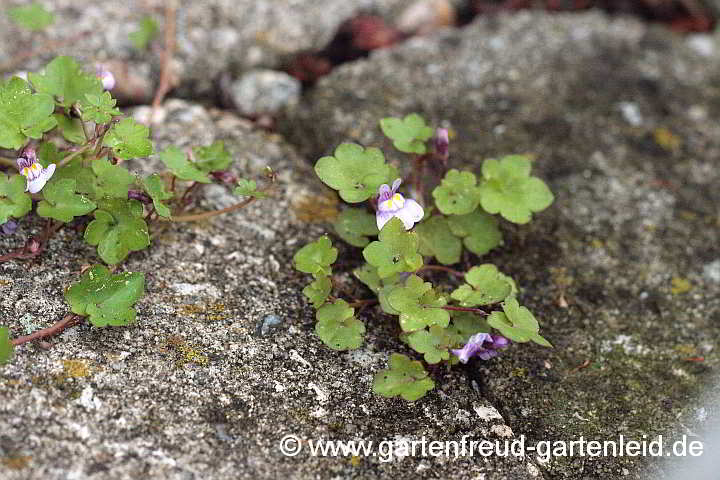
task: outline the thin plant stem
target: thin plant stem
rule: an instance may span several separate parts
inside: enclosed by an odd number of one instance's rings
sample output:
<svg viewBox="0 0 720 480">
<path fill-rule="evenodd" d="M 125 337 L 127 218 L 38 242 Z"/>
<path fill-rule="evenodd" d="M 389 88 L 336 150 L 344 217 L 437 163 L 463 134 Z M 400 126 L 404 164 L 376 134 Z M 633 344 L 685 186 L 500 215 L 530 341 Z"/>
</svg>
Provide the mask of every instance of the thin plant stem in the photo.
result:
<svg viewBox="0 0 720 480">
<path fill-rule="evenodd" d="M 476 308 L 463 307 L 449 306 L 445 306 L 441 307 L 433 307 L 436 308 L 440 308 L 445 310 L 454 311 L 468 312 L 475 313 L 480 315 L 487 316 L 489 315 L 489 313 L 483 310 Z"/>
<path fill-rule="evenodd" d="M 424 271 L 441 271 L 459 277 L 464 277 L 466 273 L 459 271 L 455 270 L 451 268 L 439 265 L 425 265 L 419 269 L 416 273 L 420 273 Z"/>
<path fill-rule="evenodd" d="M 42 339 L 53 336 L 60 333 L 65 330 L 65 329 L 78 324 L 82 322 L 83 318 L 73 313 L 69 313 L 64 318 L 48 328 L 42 329 L 25 336 L 19 337 L 11 341 L 12 345 L 16 346 L 36 340 Z"/>
<path fill-rule="evenodd" d="M 220 215 L 238 210 L 250 204 L 257 199 L 253 197 L 223 209 L 205 212 L 197 214 L 174 216 L 169 219 L 161 217 L 158 218 L 165 221 L 178 222 L 187 222 L 200 221 Z"/>
</svg>

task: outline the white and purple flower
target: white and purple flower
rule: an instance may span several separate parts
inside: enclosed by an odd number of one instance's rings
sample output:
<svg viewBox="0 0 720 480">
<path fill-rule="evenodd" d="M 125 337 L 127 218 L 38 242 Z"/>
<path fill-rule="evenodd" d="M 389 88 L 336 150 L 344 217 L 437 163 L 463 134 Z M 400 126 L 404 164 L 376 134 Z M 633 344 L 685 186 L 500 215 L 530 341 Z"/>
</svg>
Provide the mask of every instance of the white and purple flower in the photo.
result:
<svg viewBox="0 0 720 480">
<path fill-rule="evenodd" d="M 112 90 L 115 86 L 116 83 L 114 75 L 102 64 L 98 64 L 96 67 L 96 76 L 101 80 L 103 88 L 106 90 Z"/>
<path fill-rule="evenodd" d="M 378 190 L 376 219 L 378 229 L 381 230 L 386 223 L 394 217 L 399 218 L 403 223 L 406 230 L 411 229 L 415 223 L 419 222 L 424 216 L 424 210 L 414 199 L 405 199 L 397 190 L 402 182 L 399 178 L 392 183 L 392 188 L 386 184 L 381 185 Z"/>
<path fill-rule="evenodd" d="M 470 337 L 468 341 L 462 349 L 452 349 L 451 352 L 457 356 L 462 363 L 467 363 L 472 356 L 477 356 L 483 360 L 488 360 L 500 354 L 499 349 L 507 347 L 510 342 L 507 338 L 499 335 L 491 335 L 487 333 L 478 333 Z"/>
<path fill-rule="evenodd" d="M 23 152 L 22 156 L 16 159 L 18 169 L 22 175 L 26 177 L 27 181 L 26 191 L 33 193 L 38 193 L 44 187 L 47 182 L 53 175 L 56 168 L 56 164 L 51 164 L 44 168 L 37 160 L 34 148 L 26 148 Z"/>
</svg>

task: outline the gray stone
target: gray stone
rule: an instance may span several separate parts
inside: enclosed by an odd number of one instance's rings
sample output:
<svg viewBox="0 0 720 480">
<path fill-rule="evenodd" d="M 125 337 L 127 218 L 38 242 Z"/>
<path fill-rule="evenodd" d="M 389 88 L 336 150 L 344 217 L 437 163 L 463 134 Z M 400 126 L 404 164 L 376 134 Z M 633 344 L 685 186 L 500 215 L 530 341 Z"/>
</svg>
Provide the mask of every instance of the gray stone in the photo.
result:
<svg viewBox="0 0 720 480">
<path fill-rule="evenodd" d="M 174 143 L 183 147 L 222 139 L 236 160 L 232 171 L 249 178 L 269 164 L 278 172 L 279 182 L 273 196 L 239 211 L 201 223 L 161 224 L 169 228 L 153 239 L 152 248 L 131 255 L 119 270 L 145 272 L 147 294 L 138 304 L 138 323 L 128 328 L 73 328 L 50 340 L 50 349 L 28 343 L 18 348 L 13 362 L 0 368 L 0 477 L 4 480 L 57 480 L 95 478 L 122 480 L 142 478 L 184 479 L 365 478 L 411 478 L 426 470 L 441 478 L 534 479 L 538 471 L 531 459 L 489 457 L 398 457 L 383 463 L 380 458 L 313 457 L 306 448 L 310 440 L 460 440 L 466 434 L 472 439 L 505 440 L 511 433 L 497 407 L 487 401 L 459 370 L 442 373 L 438 389 L 416 404 L 377 396 L 370 391 L 373 374 L 386 366 L 389 351 L 403 351 L 392 323 L 379 320 L 378 313 L 368 308 L 358 316 L 369 325 L 365 345 L 353 352 L 335 352 L 324 346 L 314 334 L 314 312 L 300 291 L 311 279 L 292 270 L 291 257 L 300 246 L 323 233 L 323 226 L 297 220 L 294 205 L 301 197 L 320 193 L 308 163 L 277 135 L 253 131 L 250 123 L 231 115 L 173 99 L 162 108 L 163 121 L 153 128 L 157 150 Z M 93 248 L 83 243 L 81 233 L 66 227 L 49 243 L 49 250 L 35 261 L 0 263 L 0 318 L 9 323 L 13 336 L 23 334 L 31 314 L 35 328 L 51 325 L 67 312 L 62 290 L 76 280 L 81 266 L 99 261 Z M 0 253 L 15 247 L 42 228 L 44 221 L 24 219 L 13 237 L 0 236 Z M 297 457 L 284 457 L 278 448 L 282 437 L 297 434 L 305 448 Z M 267 337 L 255 336 L 257 324 L 274 316 L 284 324 Z M 154 156 L 133 168 L 143 172 L 161 169 L 159 161 Z M 215 208 L 218 197 L 200 197 L 202 208 Z M 347 284 L 358 296 L 363 294 L 354 282 Z"/>
<path fill-rule="evenodd" d="M 481 19 L 463 29 L 412 40 L 395 48 L 375 52 L 366 60 L 344 65 L 322 79 L 297 108 L 289 110 L 279 128 L 313 160 L 347 140 L 385 148 L 389 158 L 407 173 L 411 167 L 408 157 L 393 150 L 378 128 L 379 118 L 420 112 L 433 124 L 451 128 L 450 164 L 478 171 L 483 158 L 526 152 L 535 154 L 534 171 L 548 182 L 557 196 L 554 205 L 525 226 L 504 225 L 505 246 L 477 261 L 494 263 L 520 284 L 520 301 L 536 313 L 554 350 L 519 344 L 492 362 L 475 364 L 467 371 L 502 410 L 514 432 L 528 435 L 528 441 L 552 440 L 634 438 L 664 434 L 674 439 L 698 425 L 696 410 L 703 405 L 698 393 L 710 383 L 720 341 L 720 286 L 703 267 L 719 257 L 720 233 L 718 229 L 720 126 L 715 120 L 720 102 L 717 79 L 720 57 L 700 52 L 669 31 L 626 18 L 609 18 L 601 14 L 555 15 L 528 13 Z M 555 458 L 539 467 L 550 478 L 664 478 L 652 458 Z M 675 277 L 691 282 L 689 293 L 672 289 Z"/>
<path fill-rule="evenodd" d="M 272 70 L 252 70 L 245 73 L 231 85 L 231 93 L 234 104 L 240 113 L 247 115 L 262 114 L 275 114 L 284 108 L 293 107 L 299 102 L 302 88 L 299 81 L 286 73 Z"/>
<path fill-rule="evenodd" d="M 214 93 L 214 83 L 222 72 L 228 72 L 236 76 L 244 70 L 262 67 L 276 68 L 290 56 L 305 50 L 319 50 L 329 42 L 342 22 L 362 11 L 375 11 L 386 14 L 396 11 L 411 0 L 260 0 L 177 0 L 176 47 L 174 74 L 181 83 L 178 91 L 188 96 L 209 95 Z M 54 24 L 41 34 L 22 30 L 10 22 L 6 15 L 0 15 L 0 67 L 19 53 L 34 49 L 39 41 L 57 44 L 57 48 L 30 58 L 11 69 L 39 69 L 57 54 L 72 55 L 89 64 L 111 60 L 118 62 L 116 69 L 128 69 L 131 77 L 142 77 L 132 81 L 141 88 L 153 84 L 148 80 L 158 78 L 164 25 L 163 0 L 132 0 L 120 2 L 94 2 L 80 6 L 75 0 L 55 0 L 45 4 L 57 16 Z M 135 51 L 127 35 L 138 29 L 139 21 L 146 15 L 153 16 L 159 27 L 159 33 L 152 47 L 146 52 Z M 81 32 L 89 32 L 68 46 L 62 42 Z M 138 98 L 145 98 L 153 92 L 136 92 Z"/>
</svg>

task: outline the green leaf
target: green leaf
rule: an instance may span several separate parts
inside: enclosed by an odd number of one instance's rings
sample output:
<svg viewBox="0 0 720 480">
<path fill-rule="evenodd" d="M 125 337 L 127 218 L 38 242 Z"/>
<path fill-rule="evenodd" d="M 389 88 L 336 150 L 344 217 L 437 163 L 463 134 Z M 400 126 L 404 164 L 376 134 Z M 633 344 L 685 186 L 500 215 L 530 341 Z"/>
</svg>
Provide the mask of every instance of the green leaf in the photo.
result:
<svg viewBox="0 0 720 480">
<path fill-rule="evenodd" d="M 504 313 L 496 311 L 491 313 L 488 319 L 488 324 L 492 327 L 500 331 L 502 335 L 513 341 L 522 343 L 523 342 L 532 341 L 542 346 L 553 347 L 550 343 L 538 334 L 539 330 L 539 325 L 537 321 L 530 311 L 525 306 L 520 306 L 517 300 L 513 297 L 509 297 L 503 304 Z"/>
<path fill-rule="evenodd" d="M 30 194 L 25 192 L 26 184 L 26 178 L 20 175 L 15 175 L 7 177 L 0 172 L 0 224 L 4 224 L 10 217 L 20 218 L 26 215 L 32 208 L 32 202 Z"/>
<path fill-rule="evenodd" d="M 377 268 L 365 262 L 362 266 L 353 270 L 353 275 L 359 280 L 363 283 L 372 291 L 377 294 L 382 286 L 381 280 L 377 273 Z"/>
<path fill-rule="evenodd" d="M 408 153 L 425 154 L 427 150 L 425 142 L 432 136 L 433 132 L 432 128 L 426 125 L 425 120 L 419 115 L 414 113 L 402 118 L 404 119 L 390 117 L 380 120 L 380 125 L 381 129 L 386 136 L 392 140 L 395 148 L 403 152 Z"/>
<path fill-rule="evenodd" d="M 19 149 L 23 147 L 29 138 L 40 139 L 43 133 L 50 130 L 56 126 L 56 121 L 52 116 L 55 106 L 52 97 L 43 93 L 32 93 L 30 87 L 26 81 L 18 77 L 13 77 L 5 83 L 0 83 L 0 148 Z"/>
<path fill-rule="evenodd" d="M 75 60 L 66 56 L 58 56 L 44 68 L 44 74 L 29 73 L 28 78 L 37 92 L 54 96 L 59 105 L 69 107 L 84 98 L 86 94 L 95 94 L 100 95 L 103 91 L 101 80 L 93 74 L 85 72 Z"/>
<path fill-rule="evenodd" d="M 84 135 L 81 122 L 77 119 L 71 119 L 60 113 L 52 115 L 64 138 L 68 141 L 77 144 L 83 144 L 87 141 Z"/>
<path fill-rule="evenodd" d="M 499 272 L 496 266 L 491 264 L 484 264 L 472 268 L 465 276 L 467 284 L 461 286 L 452 292 L 451 297 L 455 300 L 459 301 L 461 306 L 468 307 L 472 307 L 497 303 L 506 299 L 512 292 L 512 286 L 505 275 Z"/>
<path fill-rule="evenodd" d="M 454 311 L 450 313 L 452 318 L 450 325 L 447 330 L 451 336 L 453 341 L 452 345 L 464 345 L 473 334 L 480 333 L 489 333 L 491 330 L 486 320 L 478 315 L 471 312 Z"/>
<path fill-rule="evenodd" d="M 46 168 L 49 164 L 58 164 L 62 160 L 62 156 L 58 150 L 56 145 L 50 142 L 41 142 L 36 150 L 36 154 L 38 161 L 42 166 Z M 56 169 L 56 176 L 58 171 Z"/>
<path fill-rule="evenodd" d="M 325 235 L 314 242 L 307 244 L 296 253 L 293 258 L 293 262 L 296 270 L 305 273 L 313 274 L 316 278 L 322 276 L 329 276 L 332 272 L 331 265 L 337 260 L 338 250 L 332 246 L 330 239 Z"/>
<path fill-rule="evenodd" d="M 502 234 L 499 229 L 497 219 L 488 213 L 476 209 L 472 213 L 464 215 L 455 215 L 448 217 L 448 224 L 451 231 L 454 235 L 463 238 L 463 242 L 466 248 L 473 253 L 479 256 L 486 254 L 492 249 L 502 244 Z"/>
<path fill-rule="evenodd" d="M 264 192 L 257 190 L 257 185 L 254 180 L 240 179 L 239 178 L 237 187 L 234 190 L 234 194 L 240 196 L 248 196 L 258 198 L 263 198 L 268 195 Z"/>
<path fill-rule="evenodd" d="M 197 168 L 195 164 L 189 160 L 185 152 L 184 152 L 174 145 L 164 151 L 159 153 L 159 157 L 169 170 L 178 178 L 182 180 L 194 181 L 201 183 L 212 183 L 206 173 Z"/>
<path fill-rule="evenodd" d="M 379 278 L 385 278 L 397 273 L 406 272 L 413 272 L 419 269 L 423 264 L 422 256 L 417 252 L 418 246 L 418 238 L 415 233 L 406 231 L 402 222 L 399 218 L 395 217 L 385 224 L 379 235 L 379 240 L 371 242 L 363 251 L 363 256 L 368 263 L 378 268 Z"/>
<path fill-rule="evenodd" d="M 392 307 L 388 299 L 392 292 L 397 289 L 403 286 L 400 284 L 390 284 L 382 287 L 378 292 L 378 300 L 380 305 L 383 312 L 389 315 L 395 315 L 399 316 L 401 312 Z"/>
<path fill-rule="evenodd" d="M 159 215 L 167 218 L 171 218 L 171 210 L 162 202 L 171 198 L 175 195 L 174 194 L 165 190 L 165 184 L 161 177 L 157 174 L 153 174 L 143 179 L 143 185 L 146 192 L 152 199 L 155 210 Z"/>
<path fill-rule="evenodd" d="M 410 347 L 419 353 L 423 353 L 425 361 L 429 364 L 439 363 L 440 361 L 449 359 L 449 348 L 453 345 L 453 340 L 446 329 L 435 325 L 426 330 L 421 330 L 411 333 L 407 338 Z"/>
<path fill-rule="evenodd" d="M 443 214 L 450 215 L 463 215 L 468 214 L 477 208 L 480 201 L 480 191 L 476 184 L 477 180 L 475 175 L 470 172 L 451 169 L 446 174 L 440 185 L 433 190 L 432 195 L 436 202 L 436 205 Z"/>
<path fill-rule="evenodd" d="M 376 148 L 369 148 L 365 149 L 359 145 L 350 143 L 343 143 L 337 147 L 333 156 L 326 156 L 319 159 L 315 165 L 315 172 L 324 183 L 338 191 L 341 198 L 345 201 L 351 203 L 361 202 L 376 194 L 379 186 L 387 181 L 391 168 L 386 164 L 382 152 Z"/>
<path fill-rule="evenodd" d="M 84 238 L 88 244 L 97 246 L 98 254 L 103 261 L 109 264 L 117 264 L 126 258 L 130 252 L 144 249 L 151 244 L 147 225 L 143 217 L 143 208 L 139 201 L 115 198 L 101 200 L 97 209 L 94 213 L 95 219 L 89 223 L 85 231 Z"/>
<path fill-rule="evenodd" d="M 209 146 L 199 147 L 195 147 L 192 149 L 196 167 L 200 170 L 206 173 L 224 170 L 231 164 L 232 160 L 231 156 L 225 149 L 223 141 L 216 141 Z"/>
<path fill-rule="evenodd" d="M 44 8 L 44 6 L 38 3 L 31 3 L 31 4 L 9 8 L 7 12 L 9 17 L 14 23 L 23 28 L 33 31 L 38 31 L 43 30 L 54 22 L 54 15 Z"/>
<path fill-rule="evenodd" d="M 79 107 L 81 111 L 81 117 L 83 121 L 91 121 L 97 124 L 105 124 L 110 122 L 113 116 L 123 115 L 116 106 L 116 100 L 112 98 L 110 92 L 105 91 L 99 94 L 93 93 L 88 93 L 80 100 Z"/>
<path fill-rule="evenodd" d="M 151 141 L 149 138 L 149 129 L 146 125 L 139 124 L 131 118 L 126 118 L 113 125 L 113 126 L 105 136 L 103 144 L 111 148 L 116 156 L 125 160 L 142 157 L 146 157 L 152 154 L 153 150 Z"/>
<path fill-rule="evenodd" d="M 317 322 L 315 328 L 316 333 L 323 342 L 334 350 L 346 350 L 359 348 L 362 344 L 365 331 L 365 325 L 354 317 L 354 308 L 349 307 L 348 303 L 340 299 L 330 304 L 326 304 L 319 309 L 316 314 Z"/>
<path fill-rule="evenodd" d="M 97 208 L 97 204 L 85 196 L 76 193 L 76 180 L 67 178 L 54 179 L 45 186 L 42 191 L 44 200 L 40 201 L 37 208 L 37 214 L 42 217 L 51 218 L 64 222 L 70 222 L 75 217 L 85 215 L 91 212 Z"/>
<path fill-rule="evenodd" d="M 531 164 L 530 160 L 527 156 L 519 155 L 510 155 L 499 160 L 493 159 L 485 160 L 482 167 L 484 181 L 480 185 L 481 204 L 483 209 L 492 214 L 498 213 L 506 219 L 514 223 L 521 224 L 529 222 L 533 212 L 542 211 L 550 205 L 554 199 L 553 195 L 545 183 L 538 178 L 530 176 Z"/>
<path fill-rule="evenodd" d="M 450 315 L 448 311 L 441 308 L 447 303 L 445 298 L 437 295 L 430 282 L 425 282 L 419 277 L 415 275 L 410 275 L 402 286 L 392 290 L 387 299 L 392 308 L 400 312 L 400 325 L 403 331 L 410 332 L 422 329 L 432 325 L 437 325 L 443 328 L 448 326 L 450 319 Z"/>
<path fill-rule="evenodd" d="M 331 291 L 332 283 L 329 276 L 321 276 L 316 278 L 313 282 L 308 285 L 303 289 L 303 293 L 313 304 L 314 308 L 318 309 L 325 303 Z"/>
<path fill-rule="evenodd" d="M 101 265 L 95 265 L 83 274 L 80 281 L 69 287 L 64 294 L 66 301 L 70 304 L 72 312 L 78 315 L 88 315 L 91 323 L 96 327 L 115 326 L 123 326 L 133 323 L 136 318 L 136 312 L 133 306 L 144 294 L 144 274 L 127 272 L 111 275 L 108 269 Z"/>
<path fill-rule="evenodd" d="M 419 250 L 422 255 L 433 256 L 441 263 L 447 265 L 459 263 L 462 251 L 462 241 L 452 234 L 449 227 L 447 219 L 443 216 L 435 215 L 417 225 L 415 229 L 419 239 Z"/>
<path fill-rule="evenodd" d="M 96 177 L 94 189 L 94 194 L 97 199 L 104 197 L 127 199 L 129 187 L 135 180 L 135 177 L 124 168 L 118 165 L 113 165 L 106 159 L 97 159 L 92 162 L 92 170 Z"/>
<path fill-rule="evenodd" d="M 145 50 L 156 35 L 158 31 L 157 23 L 149 16 L 145 16 L 140 22 L 139 29 L 129 34 L 128 36 L 134 48 L 138 50 Z"/>
<path fill-rule="evenodd" d="M 379 234 L 375 216 L 363 209 L 355 208 L 349 208 L 342 211 L 333 223 L 333 226 L 337 235 L 349 244 L 356 247 L 365 247 L 369 242 L 368 236 L 374 236 Z"/>
<path fill-rule="evenodd" d="M 435 387 L 434 381 L 430 378 L 420 362 L 410 360 L 407 356 L 399 354 L 392 354 L 390 358 L 390 368 L 379 372 L 375 375 L 373 383 L 373 392 L 385 397 L 391 397 L 400 396 L 407 401 L 414 401 L 424 396 L 429 391 Z"/>
<path fill-rule="evenodd" d="M 13 352 L 14 347 L 11 342 L 10 335 L 8 327 L 0 326 L 0 365 L 7 363 L 11 359 Z"/>
</svg>

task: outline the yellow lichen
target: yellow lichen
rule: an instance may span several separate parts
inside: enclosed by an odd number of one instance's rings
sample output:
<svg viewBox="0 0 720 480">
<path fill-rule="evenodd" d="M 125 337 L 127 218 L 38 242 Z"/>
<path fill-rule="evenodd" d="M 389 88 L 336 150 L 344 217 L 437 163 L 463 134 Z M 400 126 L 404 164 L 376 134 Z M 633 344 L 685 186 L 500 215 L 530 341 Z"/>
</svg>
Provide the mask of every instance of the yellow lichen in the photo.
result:
<svg viewBox="0 0 720 480">
<path fill-rule="evenodd" d="M 88 364 L 85 360 L 75 359 L 65 359 L 62 361 L 63 365 L 63 372 L 62 376 L 66 378 L 77 378 L 88 377 L 91 372 Z"/>
<path fill-rule="evenodd" d="M 658 127 L 653 132 L 653 136 L 656 143 L 661 147 L 666 150 L 670 151 L 674 151 L 678 150 L 681 144 L 681 139 L 667 128 L 665 127 Z"/>
<path fill-rule="evenodd" d="M 680 294 L 686 293 L 692 289 L 692 284 L 686 279 L 679 277 L 673 277 L 671 281 L 671 293 L 675 295 Z"/>
<path fill-rule="evenodd" d="M 0 463 L 6 467 L 12 470 L 21 470 L 27 468 L 29 464 L 31 457 L 29 456 L 10 456 L 0 459 Z"/>
</svg>

